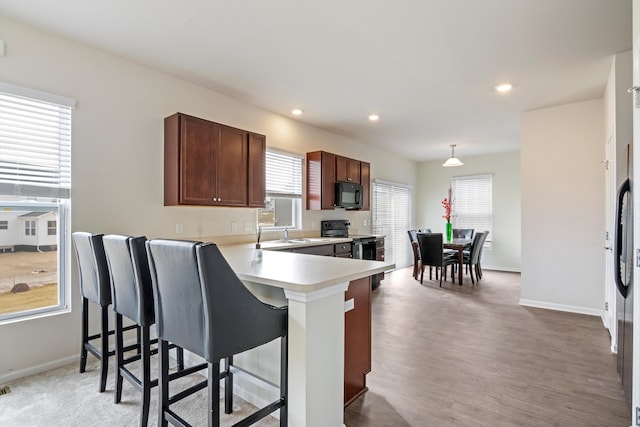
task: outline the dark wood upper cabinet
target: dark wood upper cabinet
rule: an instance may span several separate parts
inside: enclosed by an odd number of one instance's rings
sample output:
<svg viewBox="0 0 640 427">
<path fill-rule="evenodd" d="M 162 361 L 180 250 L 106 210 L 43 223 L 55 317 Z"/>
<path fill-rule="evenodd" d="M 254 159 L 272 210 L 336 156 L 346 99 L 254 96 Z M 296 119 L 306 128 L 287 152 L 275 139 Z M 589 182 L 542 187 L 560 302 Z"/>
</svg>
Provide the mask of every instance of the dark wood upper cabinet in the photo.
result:
<svg viewBox="0 0 640 427">
<path fill-rule="evenodd" d="M 344 181 L 362 184 L 364 194 L 362 210 L 370 210 L 370 164 L 323 151 L 307 152 L 307 210 L 335 209 L 335 182 Z"/>
<path fill-rule="evenodd" d="M 264 169 L 266 146 L 265 137 L 239 129 L 178 113 L 165 118 L 165 170 L 164 185 L 166 206 L 178 205 L 227 206 L 248 207 L 264 206 L 265 192 L 265 180 Z"/>
<path fill-rule="evenodd" d="M 336 156 L 336 181 L 345 181 L 349 182 L 360 183 L 361 177 L 361 162 L 357 160 L 344 157 L 340 156 Z"/>
<path fill-rule="evenodd" d="M 265 207 L 266 183 L 266 162 L 265 158 L 266 148 L 266 140 L 265 136 L 253 133 L 249 133 L 249 167 L 248 174 L 249 184 L 248 205 L 251 207 Z"/>
<path fill-rule="evenodd" d="M 363 205 L 361 210 L 370 210 L 370 164 L 366 162 L 360 162 L 360 182 L 363 188 Z"/>
<path fill-rule="evenodd" d="M 336 155 L 327 152 L 319 151 L 307 153 L 307 167 L 306 171 L 307 183 L 307 210 L 334 209 L 335 199 L 335 183 L 336 179 L 335 175 Z"/>
</svg>

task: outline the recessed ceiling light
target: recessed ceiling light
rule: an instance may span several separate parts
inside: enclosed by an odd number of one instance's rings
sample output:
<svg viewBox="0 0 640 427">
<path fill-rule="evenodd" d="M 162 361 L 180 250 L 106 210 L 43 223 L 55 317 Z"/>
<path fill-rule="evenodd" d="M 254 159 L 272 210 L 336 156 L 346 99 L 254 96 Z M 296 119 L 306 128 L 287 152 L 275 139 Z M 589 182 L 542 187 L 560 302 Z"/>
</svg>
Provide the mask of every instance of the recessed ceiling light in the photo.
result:
<svg viewBox="0 0 640 427">
<path fill-rule="evenodd" d="M 372 114 L 370 115 L 369 115 L 368 119 L 373 122 L 378 121 L 380 117 L 378 117 L 380 116 L 376 114 Z"/>
<path fill-rule="evenodd" d="M 294 108 L 296 109 L 291 110 L 291 113 L 296 116 L 299 116 L 303 114 L 303 110 L 298 108 Z"/>
<path fill-rule="evenodd" d="M 512 84 L 508 83 L 505 83 L 495 86 L 495 90 L 498 92 L 505 93 L 503 92 L 508 92 L 513 88 Z"/>
</svg>

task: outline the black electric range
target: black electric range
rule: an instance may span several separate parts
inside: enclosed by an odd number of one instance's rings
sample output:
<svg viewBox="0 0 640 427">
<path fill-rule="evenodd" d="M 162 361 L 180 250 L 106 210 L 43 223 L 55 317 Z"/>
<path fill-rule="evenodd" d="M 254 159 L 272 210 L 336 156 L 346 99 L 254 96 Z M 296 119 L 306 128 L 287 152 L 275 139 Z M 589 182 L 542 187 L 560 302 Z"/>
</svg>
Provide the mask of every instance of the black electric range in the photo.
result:
<svg viewBox="0 0 640 427">
<path fill-rule="evenodd" d="M 321 223 L 321 237 L 347 238 L 348 237 L 352 238 L 351 248 L 352 258 L 356 259 L 371 260 L 376 260 L 376 242 L 378 237 L 371 235 L 349 235 L 350 220 L 323 220 Z M 379 275 L 372 275 L 372 289 L 376 289 L 380 284 Z"/>
</svg>

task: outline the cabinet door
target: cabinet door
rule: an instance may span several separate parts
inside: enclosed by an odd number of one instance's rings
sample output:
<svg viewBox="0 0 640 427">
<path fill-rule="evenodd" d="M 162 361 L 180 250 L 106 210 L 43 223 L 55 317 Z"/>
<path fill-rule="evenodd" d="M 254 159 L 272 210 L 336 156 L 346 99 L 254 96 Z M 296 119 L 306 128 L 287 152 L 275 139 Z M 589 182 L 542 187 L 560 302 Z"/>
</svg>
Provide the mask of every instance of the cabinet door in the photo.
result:
<svg viewBox="0 0 640 427">
<path fill-rule="evenodd" d="M 217 184 L 218 205 L 229 206 L 246 206 L 248 199 L 248 133 L 242 130 L 222 125 L 219 125 L 219 141 L 217 145 L 216 160 Z"/>
<path fill-rule="evenodd" d="M 345 406 L 351 403 L 360 395 L 366 391 L 366 374 L 371 371 L 371 287 L 370 276 L 349 282 L 349 287 L 345 294 L 345 301 L 353 299 L 353 308 L 345 313 L 344 393 Z"/>
<path fill-rule="evenodd" d="M 363 188 L 363 203 L 362 210 L 370 210 L 370 164 L 366 162 L 360 162 L 360 171 L 361 173 L 360 178 L 360 182 Z"/>
<path fill-rule="evenodd" d="M 321 209 L 335 209 L 335 187 L 336 177 L 335 173 L 336 169 L 336 155 L 322 151 L 321 160 L 321 167 L 322 171 L 321 175 Z"/>
<path fill-rule="evenodd" d="M 360 183 L 360 178 L 361 174 L 360 169 L 360 161 L 340 156 L 336 156 L 336 181 L 345 181 L 349 182 Z"/>
<path fill-rule="evenodd" d="M 333 245 L 320 245 L 316 246 L 306 246 L 292 249 L 294 253 L 310 254 L 315 255 L 329 256 L 333 256 L 334 252 Z"/>
<path fill-rule="evenodd" d="M 249 153 L 248 180 L 248 205 L 251 207 L 264 207 L 266 194 L 265 184 L 266 180 L 265 158 L 266 154 L 266 140 L 265 136 L 257 134 L 249 133 L 248 151 Z"/>
<path fill-rule="evenodd" d="M 179 143 L 180 147 L 179 172 L 180 189 L 179 196 L 179 203 L 194 205 L 214 205 L 215 189 L 215 147 L 218 142 L 218 129 L 216 125 L 207 121 L 187 116 L 180 116 L 180 130 Z"/>
</svg>

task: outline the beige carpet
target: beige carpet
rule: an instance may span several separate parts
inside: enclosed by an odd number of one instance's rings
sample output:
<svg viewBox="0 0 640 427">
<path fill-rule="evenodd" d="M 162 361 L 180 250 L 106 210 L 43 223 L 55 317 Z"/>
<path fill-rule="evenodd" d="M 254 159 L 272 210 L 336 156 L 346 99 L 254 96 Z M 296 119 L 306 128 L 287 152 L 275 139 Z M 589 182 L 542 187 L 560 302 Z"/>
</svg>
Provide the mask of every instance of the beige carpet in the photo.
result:
<svg viewBox="0 0 640 427">
<path fill-rule="evenodd" d="M 110 366 L 106 392 L 99 393 L 99 367 L 96 359 L 90 356 L 88 360 L 87 371 L 82 374 L 78 373 L 78 364 L 70 365 L 41 374 L 15 381 L 7 384 L 11 388 L 11 392 L 0 396 L 0 426 L 5 427 L 34 426 L 76 426 L 80 427 L 95 426 L 139 426 L 141 396 L 128 381 L 124 380 L 122 402 L 118 404 L 113 403 L 115 391 L 113 366 Z M 198 393 L 176 404 L 176 411 L 194 426 L 206 426 L 207 407 L 206 388 Z M 221 425 L 229 426 L 248 415 L 255 408 L 238 397 L 234 397 L 234 414 L 226 415 L 222 409 Z M 149 420 L 149 426 L 157 425 L 157 387 L 152 392 Z M 259 426 L 277 426 L 279 421 L 269 416 L 254 425 Z M 155 356 L 151 361 L 155 364 L 157 360 Z M 198 382 L 195 378 L 190 383 Z"/>
</svg>

